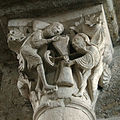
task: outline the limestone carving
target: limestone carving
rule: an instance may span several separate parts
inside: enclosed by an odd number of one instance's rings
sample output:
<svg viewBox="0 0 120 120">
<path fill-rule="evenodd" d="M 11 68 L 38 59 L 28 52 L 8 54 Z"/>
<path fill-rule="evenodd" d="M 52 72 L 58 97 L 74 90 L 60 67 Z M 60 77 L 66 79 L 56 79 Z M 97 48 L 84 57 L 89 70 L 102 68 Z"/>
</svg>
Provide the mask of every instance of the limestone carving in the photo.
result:
<svg viewBox="0 0 120 120">
<path fill-rule="evenodd" d="M 79 77 L 77 77 L 82 79 L 79 81 L 79 85 L 78 86 L 80 90 L 77 94 L 77 96 L 82 96 L 85 89 L 87 85 L 87 81 L 91 74 L 91 70 L 97 66 L 100 61 L 100 53 L 97 47 L 98 46 L 96 46 L 90 42 L 89 38 L 88 37 L 88 36 L 83 33 L 79 33 L 73 38 L 72 42 L 73 46 L 77 52 L 78 52 L 82 54 L 83 54 L 83 56 L 72 61 L 73 64 L 76 64 L 77 69 L 80 69 L 76 71 L 79 73 L 77 73 Z"/>
<path fill-rule="evenodd" d="M 80 81 L 78 85 L 79 89 L 79 92 L 75 95 L 80 96 L 82 96 L 84 91 L 87 86 L 88 88 L 88 92 L 90 96 L 92 101 L 96 100 L 95 99 L 97 90 L 100 82 L 99 83 L 100 79 L 106 79 L 102 77 L 103 78 L 101 78 L 102 74 L 106 74 L 106 78 L 110 79 L 110 70 L 108 66 L 103 60 L 104 56 L 105 46 L 105 42 L 106 40 L 104 30 L 104 26 L 102 22 L 101 15 L 99 12 L 97 15 L 94 14 L 90 16 L 91 15 L 86 16 L 81 18 L 80 22 L 75 23 L 75 26 L 70 27 L 70 29 L 76 33 L 77 33 L 74 38 L 73 36 L 72 44 L 75 49 L 78 53 L 83 54 L 83 56 L 69 62 L 69 65 L 71 65 L 75 64 L 76 66 L 78 78 L 80 78 L 79 81 Z M 107 69 L 108 72 L 105 72 L 105 69 Z M 106 64 L 106 68 L 105 66 Z"/>
<path fill-rule="evenodd" d="M 36 120 L 48 119 L 44 117 L 41 117 L 43 112 L 47 110 L 50 112 L 53 109 L 61 109 L 66 108 L 69 112 L 69 108 L 74 108 L 78 110 L 82 109 L 89 117 L 85 119 L 91 118 L 91 120 L 95 120 L 95 116 L 91 111 L 94 107 L 97 99 L 98 93 L 98 89 L 108 85 L 110 80 L 111 76 L 108 59 L 112 56 L 110 45 L 106 41 L 106 28 L 102 12 L 98 12 L 93 14 L 87 15 L 81 15 L 79 19 L 75 20 L 72 25 L 68 23 L 52 22 L 49 23 L 37 20 L 38 21 L 31 21 L 32 26 L 26 27 L 27 33 L 24 31 L 22 26 L 18 26 L 14 27 L 13 26 L 9 27 L 8 42 L 10 49 L 14 51 L 17 55 L 19 62 L 19 76 L 17 85 L 20 92 L 23 97 L 30 100 L 34 111 L 33 119 Z M 108 53 L 106 57 L 107 51 Z"/>
<path fill-rule="evenodd" d="M 32 69 L 32 67 L 35 67 L 37 71 L 38 75 L 37 84 L 35 89 L 38 91 L 40 90 L 40 86 L 39 85 L 41 80 L 43 85 L 43 89 L 47 90 L 56 89 L 56 86 L 48 85 L 47 81 L 46 81 L 44 69 L 43 64 L 42 58 L 37 54 L 37 50 L 43 46 L 49 44 L 51 42 L 56 41 L 59 39 L 54 35 L 59 35 L 63 32 L 64 28 L 62 24 L 56 22 L 52 24 L 42 31 L 43 30 L 38 30 L 32 33 L 31 35 L 26 38 L 24 36 L 19 29 L 15 28 L 17 29 L 10 30 L 10 32 L 8 36 L 8 41 L 9 43 L 16 42 L 24 42 L 20 45 L 22 46 L 14 52 L 17 52 L 20 65 L 19 67 L 20 71 L 22 71 L 26 68 L 24 67 L 27 66 L 27 69 Z M 25 61 L 26 63 L 28 65 L 25 65 Z M 12 49 L 12 46 L 11 47 Z"/>
</svg>

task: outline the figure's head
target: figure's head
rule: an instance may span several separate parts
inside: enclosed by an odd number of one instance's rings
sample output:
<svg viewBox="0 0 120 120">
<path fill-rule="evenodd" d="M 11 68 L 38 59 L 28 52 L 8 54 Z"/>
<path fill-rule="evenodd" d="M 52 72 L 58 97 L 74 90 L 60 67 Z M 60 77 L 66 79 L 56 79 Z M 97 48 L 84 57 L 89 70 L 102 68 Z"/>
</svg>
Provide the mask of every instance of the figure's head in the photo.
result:
<svg viewBox="0 0 120 120">
<path fill-rule="evenodd" d="M 86 48 L 89 43 L 90 45 L 90 42 L 88 36 L 83 33 L 80 33 L 78 34 L 73 38 L 72 43 L 73 46 L 76 51 L 81 53 L 85 53 L 87 49 Z"/>
<path fill-rule="evenodd" d="M 59 22 L 55 22 L 51 24 L 46 28 L 45 27 L 44 33 L 45 31 L 45 36 L 49 37 L 53 37 L 53 36 L 62 34 L 64 30 L 64 26 L 60 23 Z"/>
</svg>

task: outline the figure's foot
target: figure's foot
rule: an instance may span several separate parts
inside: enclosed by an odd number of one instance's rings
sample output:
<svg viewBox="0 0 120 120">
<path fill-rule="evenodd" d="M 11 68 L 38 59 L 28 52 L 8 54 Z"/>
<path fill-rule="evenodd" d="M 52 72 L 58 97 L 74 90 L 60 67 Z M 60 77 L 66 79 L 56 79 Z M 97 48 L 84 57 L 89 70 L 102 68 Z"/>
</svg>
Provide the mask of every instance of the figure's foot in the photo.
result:
<svg viewBox="0 0 120 120">
<path fill-rule="evenodd" d="M 83 96 L 83 92 L 79 91 L 79 92 L 73 94 L 73 96 L 78 97 L 82 97 Z"/>
<path fill-rule="evenodd" d="M 54 92 L 58 90 L 58 86 L 51 85 L 48 85 L 44 86 L 43 90 L 51 92 Z"/>
</svg>

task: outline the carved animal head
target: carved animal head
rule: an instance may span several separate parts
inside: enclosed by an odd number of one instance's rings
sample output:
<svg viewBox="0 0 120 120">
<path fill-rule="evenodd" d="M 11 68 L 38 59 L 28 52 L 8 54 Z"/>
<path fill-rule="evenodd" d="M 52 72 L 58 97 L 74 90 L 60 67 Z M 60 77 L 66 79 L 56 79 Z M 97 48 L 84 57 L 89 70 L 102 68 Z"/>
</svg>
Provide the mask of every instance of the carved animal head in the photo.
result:
<svg viewBox="0 0 120 120">
<path fill-rule="evenodd" d="M 62 34 L 64 30 L 64 27 L 61 23 L 57 22 L 53 22 L 55 23 L 49 25 L 44 31 L 45 34 L 44 35 L 48 37 L 53 37 L 53 36 Z"/>
<path fill-rule="evenodd" d="M 8 34 L 8 42 L 11 41 L 16 41 L 21 42 L 26 38 L 24 34 L 17 28 L 14 28 L 10 30 Z"/>
<path fill-rule="evenodd" d="M 8 34 L 8 40 L 7 41 L 9 46 L 11 50 L 15 51 L 15 52 L 19 50 L 26 37 L 18 28 L 14 28 L 10 29 L 10 30 Z"/>
</svg>

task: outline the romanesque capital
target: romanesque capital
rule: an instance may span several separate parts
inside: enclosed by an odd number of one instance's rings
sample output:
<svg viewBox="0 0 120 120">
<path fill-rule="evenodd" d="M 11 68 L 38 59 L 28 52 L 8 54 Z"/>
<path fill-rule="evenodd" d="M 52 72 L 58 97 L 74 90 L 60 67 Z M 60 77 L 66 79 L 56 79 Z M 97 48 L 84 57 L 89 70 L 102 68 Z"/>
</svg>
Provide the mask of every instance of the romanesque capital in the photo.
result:
<svg viewBox="0 0 120 120">
<path fill-rule="evenodd" d="M 104 11 L 102 5 L 98 5 L 90 8 L 85 9 L 58 15 L 43 18 L 29 19 L 18 19 L 10 20 L 8 24 L 9 31 L 8 36 L 8 45 L 10 49 L 16 53 L 19 64 L 18 70 L 19 72 L 19 76 L 17 86 L 22 96 L 30 101 L 32 105 L 34 113 L 33 116 L 33 120 L 96 120 L 94 110 L 95 106 L 100 90 L 107 86 L 110 80 L 111 76 L 111 72 L 109 66 L 112 59 L 113 49 L 105 16 Z"/>
</svg>

